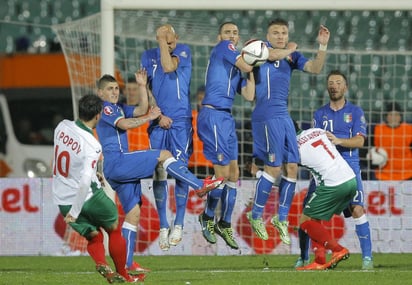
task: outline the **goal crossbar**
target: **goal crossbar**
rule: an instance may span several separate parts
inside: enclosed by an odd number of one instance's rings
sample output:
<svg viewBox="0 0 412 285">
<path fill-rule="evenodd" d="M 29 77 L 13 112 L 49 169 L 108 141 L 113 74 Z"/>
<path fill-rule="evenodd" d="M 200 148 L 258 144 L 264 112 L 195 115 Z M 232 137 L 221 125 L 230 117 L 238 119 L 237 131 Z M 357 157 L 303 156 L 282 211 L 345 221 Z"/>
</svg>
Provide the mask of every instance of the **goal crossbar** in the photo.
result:
<svg viewBox="0 0 412 285">
<path fill-rule="evenodd" d="M 116 9 L 135 9 L 166 10 L 170 9 L 181 10 L 272 10 L 366 10 L 412 10 L 412 1 L 408 0 L 397 0 L 393 1 L 381 0 L 368 1 L 350 0 L 341 1 L 337 0 L 315 0 L 309 1 L 305 0 L 283 1 L 275 1 L 271 2 L 267 0 L 228 0 L 224 1 L 220 0 L 189 0 L 185 1 L 179 0 L 153 0 L 147 1 L 125 0 L 101 0 L 101 23 L 102 27 L 101 46 L 102 47 L 101 54 L 102 58 L 101 63 L 101 68 L 102 74 L 106 73 L 113 74 L 115 69 L 114 56 L 114 15 L 113 11 Z"/>
</svg>

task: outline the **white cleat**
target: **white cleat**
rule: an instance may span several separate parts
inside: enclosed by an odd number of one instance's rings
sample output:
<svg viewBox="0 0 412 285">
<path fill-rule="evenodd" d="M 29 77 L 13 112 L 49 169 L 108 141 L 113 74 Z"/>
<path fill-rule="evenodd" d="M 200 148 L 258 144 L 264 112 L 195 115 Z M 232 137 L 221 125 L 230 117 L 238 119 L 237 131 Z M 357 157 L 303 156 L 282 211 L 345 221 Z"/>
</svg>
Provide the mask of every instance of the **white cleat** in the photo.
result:
<svg viewBox="0 0 412 285">
<path fill-rule="evenodd" d="M 174 246 L 176 246 L 182 239 L 183 230 L 181 225 L 175 225 L 173 230 L 169 237 L 169 245 Z"/>
</svg>

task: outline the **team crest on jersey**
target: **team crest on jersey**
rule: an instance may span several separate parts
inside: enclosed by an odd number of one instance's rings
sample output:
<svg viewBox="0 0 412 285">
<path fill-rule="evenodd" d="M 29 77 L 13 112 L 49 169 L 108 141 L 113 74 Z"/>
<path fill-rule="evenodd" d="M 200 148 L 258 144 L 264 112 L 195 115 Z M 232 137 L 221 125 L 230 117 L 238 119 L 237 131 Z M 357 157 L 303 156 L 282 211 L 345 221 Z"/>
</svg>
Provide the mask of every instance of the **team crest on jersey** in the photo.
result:
<svg viewBox="0 0 412 285">
<path fill-rule="evenodd" d="M 225 156 L 221 153 L 220 152 L 217 156 L 217 160 L 219 161 L 223 161 L 224 157 Z"/>
<path fill-rule="evenodd" d="M 188 56 L 189 55 L 185 52 L 187 51 L 182 51 L 179 55 L 184 58 L 187 58 Z"/>
<path fill-rule="evenodd" d="M 293 61 L 293 60 L 291 55 L 289 55 L 285 58 L 287 62 L 292 63 Z"/>
<path fill-rule="evenodd" d="M 114 112 L 112 107 L 110 106 L 105 106 L 103 110 L 104 114 L 109 116 L 113 114 L 113 112 Z"/>
<path fill-rule="evenodd" d="M 228 45 L 228 49 L 232 51 L 236 51 L 236 48 L 233 43 L 229 43 Z"/>
<path fill-rule="evenodd" d="M 275 161 L 275 154 L 273 153 L 269 153 L 268 156 L 268 161 L 272 163 Z"/>
<path fill-rule="evenodd" d="M 352 113 L 344 113 L 344 121 L 345 123 L 349 123 L 352 122 Z"/>
</svg>

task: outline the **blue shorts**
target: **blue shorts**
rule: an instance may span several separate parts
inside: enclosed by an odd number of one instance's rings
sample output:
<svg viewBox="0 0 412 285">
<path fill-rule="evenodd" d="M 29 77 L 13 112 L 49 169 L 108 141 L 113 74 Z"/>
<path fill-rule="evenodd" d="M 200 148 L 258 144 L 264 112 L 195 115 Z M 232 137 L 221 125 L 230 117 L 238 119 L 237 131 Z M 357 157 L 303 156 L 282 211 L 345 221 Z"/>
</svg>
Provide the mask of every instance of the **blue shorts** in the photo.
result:
<svg viewBox="0 0 412 285">
<path fill-rule="evenodd" d="M 200 111 L 197 119 L 198 135 L 203 144 L 203 152 L 206 158 L 216 165 L 229 165 L 230 161 L 234 160 L 238 160 L 238 141 L 235 126 L 235 121 L 230 112 L 212 109 L 204 106 Z"/>
<path fill-rule="evenodd" d="M 156 125 L 150 126 L 149 131 L 151 148 L 156 149 L 162 149 L 169 150 L 175 158 L 180 160 L 187 165 L 190 157 L 193 151 L 192 140 L 193 134 L 193 130 L 191 122 L 191 119 L 185 120 L 173 121 L 170 129 L 164 129 Z"/>
<path fill-rule="evenodd" d="M 108 181 L 111 186 L 116 192 L 123 209 L 123 210 L 126 214 L 131 210 L 138 204 L 141 206 L 142 203 L 141 198 L 141 184 L 140 182 L 130 183 L 120 183 L 113 181 Z"/>
<path fill-rule="evenodd" d="M 130 183 L 139 182 L 142 178 L 152 177 L 155 169 L 157 165 L 161 150 L 155 149 L 150 150 L 146 150 L 123 153 L 104 153 L 104 158 L 103 169 L 105 177 L 112 186 L 112 182 L 121 183 Z M 115 191 L 116 189 L 111 186 Z"/>
<path fill-rule="evenodd" d="M 274 118 L 266 121 L 258 122 L 252 121 L 253 149 L 253 155 L 263 161 L 265 165 L 275 167 L 280 166 L 284 163 L 299 163 L 299 155 L 297 143 L 295 127 L 291 118 L 286 117 L 284 118 Z"/>
</svg>

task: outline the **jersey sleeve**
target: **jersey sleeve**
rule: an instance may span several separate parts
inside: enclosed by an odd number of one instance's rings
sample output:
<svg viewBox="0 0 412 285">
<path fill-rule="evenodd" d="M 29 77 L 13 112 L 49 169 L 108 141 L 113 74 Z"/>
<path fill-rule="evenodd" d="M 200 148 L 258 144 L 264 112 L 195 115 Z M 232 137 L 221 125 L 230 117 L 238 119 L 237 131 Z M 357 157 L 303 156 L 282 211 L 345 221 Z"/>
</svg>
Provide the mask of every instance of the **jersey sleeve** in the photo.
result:
<svg viewBox="0 0 412 285">
<path fill-rule="evenodd" d="M 150 65 L 148 64 L 149 60 L 148 55 L 148 51 L 144 51 L 141 56 L 141 68 L 143 68 L 147 70 L 148 70 L 148 69 Z"/>
<path fill-rule="evenodd" d="M 227 61 L 233 65 L 235 65 L 235 64 L 237 60 L 240 55 L 240 53 L 232 42 L 228 40 L 223 40 L 225 41 L 221 41 L 218 46 L 218 52 L 223 54 L 222 55 L 223 59 Z"/>
<path fill-rule="evenodd" d="M 81 171 L 81 175 L 79 183 L 79 187 L 76 196 L 69 213 L 72 217 L 76 218 L 78 217 L 85 202 L 87 196 L 89 192 L 89 188 L 91 187 L 92 178 L 95 174 L 97 169 L 97 163 L 101 152 L 100 148 L 95 147 L 85 144 L 87 145 L 86 150 L 87 155 L 85 157 L 83 164 L 83 168 Z"/>
<path fill-rule="evenodd" d="M 354 123 L 353 130 L 355 135 L 360 135 L 366 138 L 367 136 L 367 124 L 365 116 L 363 111 L 360 107 L 356 107 L 354 111 Z"/>
<path fill-rule="evenodd" d="M 182 44 L 178 44 L 172 54 L 172 56 L 179 58 L 179 66 L 183 67 L 187 67 L 191 68 L 192 64 L 192 60 L 191 53 L 189 46 Z"/>
<path fill-rule="evenodd" d="M 118 110 L 118 106 L 116 106 L 108 102 L 104 102 L 103 110 L 101 120 L 106 123 L 112 126 L 116 127 L 116 125 L 119 120 L 124 118 L 124 114 Z"/>
<path fill-rule="evenodd" d="M 292 63 L 293 61 L 292 67 L 293 69 L 297 69 L 303 71 L 304 71 L 304 67 L 305 65 L 309 60 L 309 59 L 305 57 L 302 53 L 296 51 L 294 52 L 293 52 L 291 56 L 292 56 Z"/>
</svg>

